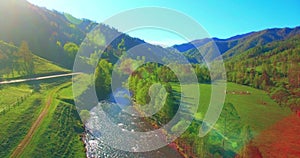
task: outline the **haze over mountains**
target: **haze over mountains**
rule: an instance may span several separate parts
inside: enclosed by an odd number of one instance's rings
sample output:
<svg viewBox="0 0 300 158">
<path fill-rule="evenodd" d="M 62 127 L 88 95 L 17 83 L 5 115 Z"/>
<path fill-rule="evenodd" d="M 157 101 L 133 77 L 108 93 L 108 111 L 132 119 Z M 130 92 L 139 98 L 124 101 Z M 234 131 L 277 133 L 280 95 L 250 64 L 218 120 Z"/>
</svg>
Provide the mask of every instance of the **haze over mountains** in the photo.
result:
<svg viewBox="0 0 300 158">
<path fill-rule="evenodd" d="M 31 4 L 24 0 L 13 0 L 9 1 L 3 1 L 0 5 L 0 20 L 2 21 L 0 31 L 0 39 L 7 43 L 11 43 L 16 46 L 20 45 L 22 41 L 26 41 L 34 54 L 56 63 L 67 68 L 72 68 L 74 57 L 70 56 L 64 49 L 64 45 L 70 42 L 77 44 L 79 46 L 86 36 L 94 27 L 98 25 L 97 23 L 87 19 L 78 19 L 68 14 L 48 10 Z M 215 43 L 218 48 L 225 59 L 236 55 L 256 46 L 265 44 L 276 41 L 284 40 L 300 33 L 300 27 L 294 28 L 282 28 L 270 29 L 239 35 L 226 39 L 213 38 L 212 39 L 199 39 L 188 43 L 172 46 L 180 52 L 181 52 L 192 62 L 197 62 L 196 58 L 199 58 L 200 54 L 193 46 L 200 47 L 204 54 L 209 56 L 212 50 L 211 46 Z M 116 35 L 120 36 L 111 43 L 111 49 L 116 50 L 119 42 L 124 39 L 126 49 L 128 50 L 134 46 L 145 43 L 143 40 L 131 37 L 125 34 L 119 32 L 115 29 L 107 25 L 101 24 L 101 32 L 107 37 Z M 146 44 L 150 47 L 159 49 L 161 51 L 170 51 L 171 49 L 163 49 L 162 47 L 149 44 Z M 9 8 L 14 8 L 13 10 Z"/>
</svg>

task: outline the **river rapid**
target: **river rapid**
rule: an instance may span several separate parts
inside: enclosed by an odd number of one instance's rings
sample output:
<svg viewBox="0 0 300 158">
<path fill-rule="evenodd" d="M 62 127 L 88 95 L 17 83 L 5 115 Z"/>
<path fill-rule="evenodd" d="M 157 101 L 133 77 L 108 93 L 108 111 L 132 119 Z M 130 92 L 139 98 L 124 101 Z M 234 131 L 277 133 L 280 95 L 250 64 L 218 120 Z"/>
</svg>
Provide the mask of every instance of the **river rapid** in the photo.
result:
<svg viewBox="0 0 300 158">
<path fill-rule="evenodd" d="M 95 132 L 94 130 L 89 130 L 89 126 L 86 126 L 86 131 L 84 135 L 83 140 L 85 144 L 86 150 L 86 156 L 90 158 L 141 158 L 139 157 L 148 158 L 181 158 L 182 156 L 175 149 L 168 146 L 152 151 L 144 152 L 131 152 L 119 150 L 112 147 L 104 143 L 105 141 L 101 139 L 106 136 L 100 131 Z M 140 117 L 123 112 L 115 103 L 107 102 L 102 102 L 98 105 L 102 106 L 105 111 L 110 117 L 111 121 L 112 121 L 118 126 L 123 129 L 133 132 L 137 131 L 140 132 L 150 131 L 154 129 L 150 124 Z M 118 142 L 123 145 L 126 145 L 126 142 Z M 110 132 L 116 132 L 111 130 Z M 152 144 L 147 144 L 150 145 Z"/>
</svg>

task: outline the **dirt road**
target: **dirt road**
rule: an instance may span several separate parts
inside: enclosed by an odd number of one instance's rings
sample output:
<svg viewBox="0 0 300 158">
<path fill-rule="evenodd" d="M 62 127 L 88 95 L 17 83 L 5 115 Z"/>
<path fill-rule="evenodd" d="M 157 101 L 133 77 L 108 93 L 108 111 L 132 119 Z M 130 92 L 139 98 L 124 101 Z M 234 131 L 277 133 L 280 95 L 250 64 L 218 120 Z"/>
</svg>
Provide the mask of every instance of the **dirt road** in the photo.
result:
<svg viewBox="0 0 300 158">
<path fill-rule="evenodd" d="M 46 100 L 46 104 L 42 111 L 39 115 L 37 119 L 32 125 L 30 129 L 27 134 L 19 144 L 16 149 L 15 149 L 10 157 L 13 158 L 20 157 L 20 156 L 26 147 L 30 142 L 35 132 L 41 124 L 43 120 L 47 114 L 49 110 L 51 104 L 55 94 L 63 87 L 64 87 L 71 83 L 67 83 L 69 84 L 63 84 L 63 85 L 58 87 L 51 91 Z"/>
</svg>

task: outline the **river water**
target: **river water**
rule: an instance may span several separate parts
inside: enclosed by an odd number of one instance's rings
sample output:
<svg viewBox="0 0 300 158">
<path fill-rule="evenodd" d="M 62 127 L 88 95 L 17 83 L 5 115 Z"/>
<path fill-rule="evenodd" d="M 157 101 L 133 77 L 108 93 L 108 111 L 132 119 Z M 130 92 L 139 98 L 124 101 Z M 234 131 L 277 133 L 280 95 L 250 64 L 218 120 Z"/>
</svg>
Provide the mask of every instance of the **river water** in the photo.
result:
<svg viewBox="0 0 300 158">
<path fill-rule="evenodd" d="M 182 156 L 174 149 L 169 146 L 166 146 L 162 148 L 152 151 L 140 153 L 138 152 L 131 152 L 115 149 L 110 146 L 105 144 L 102 138 L 104 134 L 100 132 L 102 131 L 97 132 L 89 130 L 87 125 L 85 134 L 84 141 L 86 148 L 86 156 L 93 158 L 141 158 L 139 157 L 148 158 L 181 158 Z M 106 110 L 108 106 L 110 109 L 105 111 L 112 117 L 110 117 L 116 125 L 123 129 L 134 132 L 137 131 L 141 132 L 153 130 L 153 127 L 148 123 L 139 117 L 122 112 L 114 103 L 104 102 L 100 103 L 106 107 Z M 113 129 L 111 132 L 114 133 Z"/>
</svg>

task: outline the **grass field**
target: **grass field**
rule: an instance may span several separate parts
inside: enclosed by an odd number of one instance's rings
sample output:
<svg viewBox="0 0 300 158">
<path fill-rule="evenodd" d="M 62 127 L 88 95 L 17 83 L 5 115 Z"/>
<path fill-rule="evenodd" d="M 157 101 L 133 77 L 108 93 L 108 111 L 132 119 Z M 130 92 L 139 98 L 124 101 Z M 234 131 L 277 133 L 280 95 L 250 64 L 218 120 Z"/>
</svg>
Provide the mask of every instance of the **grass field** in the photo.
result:
<svg viewBox="0 0 300 158">
<path fill-rule="evenodd" d="M 38 74 L 47 74 L 57 72 L 70 72 L 70 70 L 65 69 L 45 59 L 41 58 L 37 56 L 34 56 L 35 63 L 34 61 L 35 69 L 35 73 Z"/>
<path fill-rule="evenodd" d="M 257 133 L 267 128 L 288 115 L 291 114 L 290 110 L 287 108 L 282 108 L 268 96 L 266 92 L 246 86 L 236 84 L 232 83 L 227 83 L 227 92 L 225 102 L 229 102 L 233 104 L 237 110 L 241 118 L 243 123 L 251 126 L 253 130 Z M 208 107 L 211 95 L 211 84 L 200 84 L 200 100 L 198 112 L 200 112 L 195 116 L 199 118 L 203 117 Z M 180 86 L 177 84 L 172 84 L 173 89 L 176 91 L 180 91 Z M 189 93 L 194 93 L 198 89 L 192 88 L 188 88 L 190 89 Z M 187 96 L 190 94 L 184 94 Z"/>
<path fill-rule="evenodd" d="M 1 112 L 6 109 L 8 110 L 11 106 L 12 107 L 23 99 L 27 97 L 32 94 L 33 90 L 30 86 L 22 84 L 23 85 L 15 86 L 10 86 L 8 85 L 0 87 L 0 94 L 1 98 L 0 103 L 0 112 Z"/>
<path fill-rule="evenodd" d="M 38 129 L 35 134 L 32 138 L 32 140 L 25 149 L 21 157 L 85 157 L 84 146 L 81 140 L 80 134 L 82 134 L 84 129 L 79 116 L 76 110 L 75 105 L 69 103 L 61 100 L 68 100 L 72 99 L 72 87 L 70 83 L 66 85 L 68 86 L 63 86 L 56 94 L 54 97 L 54 100 L 51 106 L 48 114 L 45 118 L 42 124 Z"/>
<path fill-rule="evenodd" d="M 8 157 L 9 155 L 22 139 L 26 134 L 34 120 L 36 119 L 42 107 L 41 105 L 43 101 L 42 100 L 43 98 L 39 95 L 33 95 L 24 102 L 23 104 L 16 108 L 11 110 L 4 115 L 0 116 L 0 124 L 1 128 L 0 133 L 1 137 L 0 138 L 1 147 L 0 153 L 0 157 Z"/>
<path fill-rule="evenodd" d="M 21 103 L 17 106 L 15 106 L 12 108 L 4 110 L 7 112 L 1 114 L 0 117 L 0 127 L 1 125 L 0 133 L 1 137 L 0 138 L 0 145 L 1 143 L 0 150 L 0 157 L 8 157 L 9 155 L 18 144 L 23 138 L 25 136 L 31 125 L 36 119 L 41 110 L 44 103 L 45 97 L 44 97 L 47 92 L 48 91 L 46 91 L 39 93 L 35 93 L 28 97 Z M 6 103 L 7 102 L 14 102 L 16 98 L 11 97 L 7 97 L 4 99 Z M 23 93 L 17 93 L 21 96 L 23 96 Z M 9 87 L 12 88 L 14 87 Z M 11 99 L 12 101 L 9 100 Z"/>
<path fill-rule="evenodd" d="M 266 92 L 246 86 L 244 86 L 232 83 L 228 83 L 228 91 L 247 91 L 251 94 L 249 95 L 228 94 L 226 97 L 226 101 L 229 102 L 233 103 L 238 112 L 241 117 L 243 122 L 249 124 L 255 131 L 259 132 L 269 127 L 285 117 L 291 114 L 291 113 L 289 108 L 282 108 L 274 101 L 268 96 Z"/>
<path fill-rule="evenodd" d="M 19 84 L 1 85 L 0 90 L 0 109 L 5 109 L 5 112 L 0 112 L 0 153 L 1 158 L 9 157 L 9 156 L 24 137 L 33 123 L 38 117 L 46 102 L 49 93 L 65 82 L 70 82 L 70 77 L 64 77 L 66 78 L 53 79 L 41 81 L 35 81 Z M 82 132 L 82 125 L 76 110 L 74 106 L 54 99 L 53 105 L 51 105 L 51 114 L 42 125 L 42 126 L 52 130 L 50 131 L 43 131 L 43 136 L 49 134 L 51 135 L 60 131 L 60 132 L 57 136 L 68 139 L 62 144 L 70 145 L 69 152 L 64 153 L 67 157 L 72 157 L 75 155 L 84 155 L 84 151 L 83 144 L 79 137 L 79 133 Z M 63 152 L 59 149 L 67 149 L 57 145 L 50 145 L 56 148 L 55 150 L 60 151 L 59 154 L 63 154 Z M 62 140 L 60 139 L 51 139 L 52 143 L 61 144 Z M 46 142 L 38 140 L 38 143 L 35 149 L 39 149 L 37 147 Z M 49 157 L 53 151 L 48 148 L 42 148 L 46 151 L 50 152 Z M 52 125 L 58 120 L 61 120 L 59 126 Z M 71 91 L 67 92 L 63 92 L 63 96 L 70 97 L 66 95 Z M 14 102 L 19 102 L 13 106 L 7 106 L 16 103 Z M 68 127 L 67 128 L 63 128 L 62 124 Z M 70 141 L 70 143 L 67 143 L 66 141 Z M 28 157 L 35 156 L 32 155 Z"/>
</svg>

